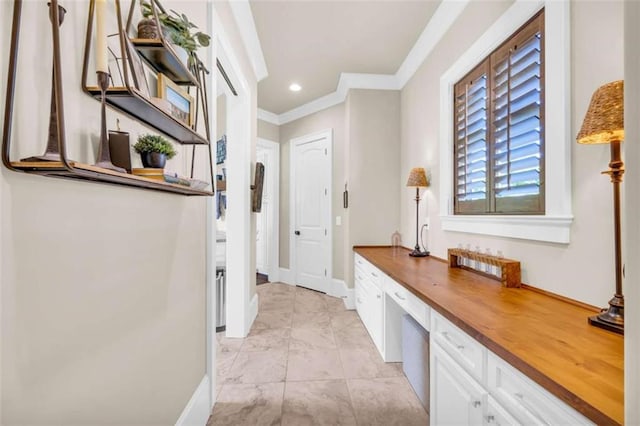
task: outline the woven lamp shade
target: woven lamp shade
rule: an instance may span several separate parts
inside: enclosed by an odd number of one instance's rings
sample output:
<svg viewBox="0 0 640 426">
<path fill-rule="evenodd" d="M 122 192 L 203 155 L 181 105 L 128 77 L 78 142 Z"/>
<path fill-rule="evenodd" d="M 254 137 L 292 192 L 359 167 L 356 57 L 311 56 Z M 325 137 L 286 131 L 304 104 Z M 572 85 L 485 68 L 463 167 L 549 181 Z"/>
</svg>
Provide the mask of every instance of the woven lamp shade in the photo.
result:
<svg viewBox="0 0 640 426">
<path fill-rule="evenodd" d="M 577 138 L 578 143 L 585 144 L 610 143 L 614 141 L 622 142 L 624 138 L 624 80 L 619 80 L 602 86 L 596 90 L 592 97 L 588 110 Z"/>
<path fill-rule="evenodd" d="M 428 187 L 428 181 L 426 175 L 425 168 L 413 168 L 410 172 L 408 180 L 406 186 L 409 187 Z"/>
</svg>

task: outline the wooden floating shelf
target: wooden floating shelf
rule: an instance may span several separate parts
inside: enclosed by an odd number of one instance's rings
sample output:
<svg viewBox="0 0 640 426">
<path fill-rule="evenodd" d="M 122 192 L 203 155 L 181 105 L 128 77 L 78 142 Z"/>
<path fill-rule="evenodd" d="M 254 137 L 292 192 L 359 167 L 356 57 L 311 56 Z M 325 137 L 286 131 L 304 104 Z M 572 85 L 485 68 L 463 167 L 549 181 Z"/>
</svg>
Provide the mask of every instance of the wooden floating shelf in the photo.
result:
<svg viewBox="0 0 640 426">
<path fill-rule="evenodd" d="M 131 41 L 137 51 L 144 59 L 155 71 L 163 73 L 175 83 L 181 85 L 191 85 L 198 86 L 197 80 L 187 67 L 177 56 L 175 52 L 170 45 L 164 43 L 159 39 L 132 39 Z"/>
<path fill-rule="evenodd" d="M 497 256 L 483 254 L 467 250 L 450 248 L 448 252 L 449 267 L 454 268 L 459 268 L 459 258 L 464 258 L 499 267 L 501 270 L 501 278 L 490 276 L 492 278 L 499 279 L 504 287 L 514 287 L 516 288 L 521 286 L 521 270 L 519 261 L 497 257 Z M 473 269 L 469 267 L 469 271 L 481 273 L 483 275 L 489 275 Z"/>
<path fill-rule="evenodd" d="M 212 196 L 214 192 L 205 190 L 198 190 L 185 186 L 123 173 L 101 168 L 91 165 L 74 162 L 68 162 L 73 170 L 66 169 L 62 162 L 12 162 L 11 166 L 27 173 L 63 178 L 107 183 L 141 188 L 191 196 Z"/>
<path fill-rule="evenodd" d="M 165 134 L 179 143 L 193 145 L 197 144 L 206 145 L 209 143 L 207 139 L 189 127 L 180 122 L 161 109 L 154 105 L 151 101 L 139 94 L 134 90 L 130 90 L 126 87 L 110 87 L 106 93 L 106 103 L 129 116 L 142 122 Z M 99 88 L 95 86 L 89 86 L 85 91 L 93 97 L 100 101 L 101 94 Z"/>
</svg>

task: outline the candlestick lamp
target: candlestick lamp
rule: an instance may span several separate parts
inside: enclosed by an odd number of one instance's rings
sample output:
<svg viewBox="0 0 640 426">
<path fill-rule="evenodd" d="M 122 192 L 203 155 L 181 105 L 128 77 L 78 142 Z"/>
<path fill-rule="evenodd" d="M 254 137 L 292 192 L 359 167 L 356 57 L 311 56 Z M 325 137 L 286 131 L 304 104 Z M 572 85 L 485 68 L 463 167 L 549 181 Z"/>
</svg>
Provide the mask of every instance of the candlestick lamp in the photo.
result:
<svg viewBox="0 0 640 426">
<path fill-rule="evenodd" d="M 624 335 L 624 299 L 622 291 L 621 219 L 620 196 L 620 187 L 624 170 L 620 147 L 624 137 L 624 81 L 616 81 L 599 87 L 593 95 L 576 141 L 581 144 L 597 144 L 610 143 L 611 160 L 609 164 L 610 169 L 601 173 L 609 175 L 613 186 L 614 222 L 615 256 L 615 292 L 613 297 L 609 302 L 609 307 L 602 310 L 600 314 L 589 318 L 589 323 L 595 326 L 619 333 Z"/>
<path fill-rule="evenodd" d="M 406 187 L 416 187 L 416 193 L 416 244 L 414 250 L 408 254 L 414 257 L 424 257 L 429 255 L 429 251 L 423 251 L 419 245 L 419 214 L 420 188 L 428 187 L 428 182 L 424 168 L 413 168 L 410 172 Z"/>
</svg>

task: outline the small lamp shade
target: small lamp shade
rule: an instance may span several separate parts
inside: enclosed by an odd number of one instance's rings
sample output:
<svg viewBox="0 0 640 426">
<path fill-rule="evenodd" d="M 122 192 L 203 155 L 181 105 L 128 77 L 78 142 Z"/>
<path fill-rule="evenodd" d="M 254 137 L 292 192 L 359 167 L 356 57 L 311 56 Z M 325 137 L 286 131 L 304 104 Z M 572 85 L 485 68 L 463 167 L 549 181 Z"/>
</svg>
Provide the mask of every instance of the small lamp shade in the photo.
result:
<svg viewBox="0 0 640 426">
<path fill-rule="evenodd" d="M 406 186 L 409 187 L 428 187 L 428 181 L 426 175 L 425 168 L 413 168 L 410 172 Z"/>
<path fill-rule="evenodd" d="M 614 141 L 622 142 L 624 138 L 624 80 L 614 81 L 598 88 L 593 95 L 581 128 L 577 136 L 577 142 L 583 144 L 587 144 L 610 143 Z"/>
</svg>

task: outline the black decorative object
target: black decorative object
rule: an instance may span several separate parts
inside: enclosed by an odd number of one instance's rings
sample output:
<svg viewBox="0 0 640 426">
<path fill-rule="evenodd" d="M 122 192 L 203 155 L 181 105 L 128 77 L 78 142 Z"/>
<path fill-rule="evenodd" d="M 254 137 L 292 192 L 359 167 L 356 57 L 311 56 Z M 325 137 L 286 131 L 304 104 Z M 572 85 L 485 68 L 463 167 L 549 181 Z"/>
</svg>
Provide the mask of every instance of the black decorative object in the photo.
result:
<svg viewBox="0 0 640 426">
<path fill-rule="evenodd" d="M 109 131 L 109 148 L 111 160 L 115 166 L 124 168 L 129 173 L 131 173 L 131 158 L 129 137 L 129 133 L 118 131 Z"/>
<path fill-rule="evenodd" d="M 254 185 L 250 186 L 253 191 L 252 198 L 252 211 L 257 213 L 261 212 L 262 200 L 263 187 L 264 181 L 264 165 L 259 162 L 256 163 Z"/>
<path fill-rule="evenodd" d="M 165 166 L 167 157 L 166 154 L 154 152 L 145 152 L 140 154 L 141 156 L 142 163 L 145 168 L 158 168 L 163 169 Z"/>
</svg>

